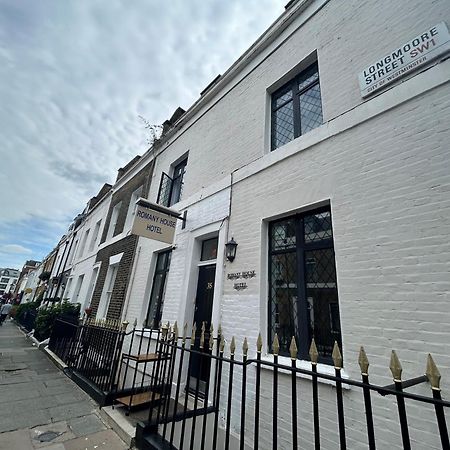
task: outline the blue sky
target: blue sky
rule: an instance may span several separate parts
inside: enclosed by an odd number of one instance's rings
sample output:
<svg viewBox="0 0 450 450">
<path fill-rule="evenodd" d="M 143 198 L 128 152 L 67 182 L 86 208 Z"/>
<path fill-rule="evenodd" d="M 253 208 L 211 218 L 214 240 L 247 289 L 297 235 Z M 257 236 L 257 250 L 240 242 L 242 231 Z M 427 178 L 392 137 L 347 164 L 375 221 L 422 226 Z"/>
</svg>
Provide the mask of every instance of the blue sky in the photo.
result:
<svg viewBox="0 0 450 450">
<path fill-rule="evenodd" d="M 104 182 L 113 182 L 118 168 L 135 156 L 146 152 L 146 132 L 138 116 L 142 114 L 150 123 L 161 124 L 179 106 L 187 109 L 198 97 L 200 92 L 216 75 L 225 71 L 283 11 L 286 0 L 172 0 L 168 2 L 153 0 L 78 0 L 52 1 L 0 0 L 0 124 L 2 139 L 0 146 L 0 190 L 2 199 L 0 213 L 0 267 L 20 268 L 27 259 L 41 259 L 55 246 L 75 215 L 83 210 L 89 198 L 95 195 Z"/>
</svg>

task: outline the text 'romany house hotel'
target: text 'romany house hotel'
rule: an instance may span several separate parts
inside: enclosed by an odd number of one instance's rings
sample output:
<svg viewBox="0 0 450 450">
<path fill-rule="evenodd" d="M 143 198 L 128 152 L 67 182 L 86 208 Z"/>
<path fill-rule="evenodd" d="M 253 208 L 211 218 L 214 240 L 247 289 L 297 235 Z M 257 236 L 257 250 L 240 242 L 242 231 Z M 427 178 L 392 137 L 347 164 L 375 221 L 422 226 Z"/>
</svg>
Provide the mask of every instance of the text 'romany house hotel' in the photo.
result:
<svg viewBox="0 0 450 450">
<path fill-rule="evenodd" d="M 52 275 L 57 280 L 51 293 L 91 307 L 96 316 L 130 321 L 152 328 L 164 322 L 220 324 L 225 336 L 247 337 L 253 348 L 260 331 L 263 339 L 263 357 L 270 360 L 273 337 L 277 333 L 282 357 L 287 356 L 291 336 L 296 336 L 299 359 L 307 361 L 310 341 L 314 336 L 319 354 L 318 370 L 332 373 L 331 350 L 336 340 L 343 350 L 344 376 L 359 375 L 358 352 L 362 344 L 370 356 L 371 372 L 390 382 L 386 369 L 392 348 L 399 349 L 404 371 L 415 377 L 424 373 L 424 359 L 429 351 L 437 358 L 442 375 L 450 376 L 450 83 L 449 37 L 450 3 L 446 1 L 369 1 L 306 0 L 289 2 L 284 13 L 224 74 L 216 79 L 186 112 L 179 108 L 165 124 L 163 136 L 152 148 L 119 171 L 115 185 L 105 185 L 60 242 Z M 385 425 L 378 438 L 388 446 L 400 445 L 391 436 L 389 412 L 378 419 Z M 428 431 L 419 419 L 411 425 L 411 434 L 416 437 Z M 237 245 L 234 261 L 227 260 L 225 245 L 233 239 Z M 323 442 L 323 448 L 336 448 L 331 437 Z M 308 388 L 310 380 L 299 378 L 300 390 Z M 322 391 L 322 401 L 327 402 L 331 389 Z M 358 448 L 356 433 L 351 448 Z M 352 391 L 344 392 L 351 404 Z M 361 419 L 354 415 L 355 428 Z"/>
</svg>

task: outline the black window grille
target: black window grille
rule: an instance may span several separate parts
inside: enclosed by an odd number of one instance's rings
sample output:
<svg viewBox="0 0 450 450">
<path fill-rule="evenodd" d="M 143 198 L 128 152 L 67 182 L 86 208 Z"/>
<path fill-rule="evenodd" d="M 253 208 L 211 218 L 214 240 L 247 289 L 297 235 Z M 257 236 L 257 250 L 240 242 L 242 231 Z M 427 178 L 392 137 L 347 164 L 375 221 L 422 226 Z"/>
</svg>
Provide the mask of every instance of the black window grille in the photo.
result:
<svg viewBox="0 0 450 450">
<path fill-rule="evenodd" d="M 272 95 L 272 151 L 322 124 L 322 106 L 318 67 L 317 63 L 316 62 L 274 93 Z"/>
<path fill-rule="evenodd" d="M 331 362 L 331 354 L 335 340 L 342 348 L 333 237 L 330 207 L 327 207 L 280 220 L 271 223 L 269 229 L 270 238 L 269 251 L 269 342 L 273 342 L 274 336 L 277 332 L 280 343 L 280 354 L 288 355 L 291 337 L 295 335 L 299 350 L 299 358 L 307 359 L 311 339 L 314 337 L 322 363 Z"/>
<path fill-rule="evenodd" d="M 145 324 L 146 327 L 154 329 L 159 327 L 162 316 L 163 307 L 165 290 L 167 282 L 167 275 L 170 268 L 171 254 L 171 250 L 169 250 L 158 254 L 152 287 L 149 306 Z"/>
<path fill-rule="evenodd" d="M 163 171 L 162 175 L 158 195 L 157 203 L 163 206 L 169 207 L 178 202 L 181 198 L 183 190 L 183 180 L 187 163 L 187 158 L 186 158 L 174 167 L 173 177 L 171 177 Z"/>
</svg>

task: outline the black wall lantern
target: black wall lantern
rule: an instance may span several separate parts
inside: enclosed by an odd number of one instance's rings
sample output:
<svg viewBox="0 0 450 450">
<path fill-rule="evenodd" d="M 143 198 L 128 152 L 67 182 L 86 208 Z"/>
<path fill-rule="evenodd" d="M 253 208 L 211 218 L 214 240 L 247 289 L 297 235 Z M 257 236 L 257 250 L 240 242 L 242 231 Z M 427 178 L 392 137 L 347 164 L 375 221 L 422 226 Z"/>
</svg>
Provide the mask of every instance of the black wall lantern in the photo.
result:
<svg viewBox="0 0 450 450">
<path fill-rule="evenodd" d="M 237 246 L 238 244 L 234 241 L 233 236 L 230 241 L 229 241 L 225 244 L 226 250 L 226 257 L 228 261 L 233 262 L 234 258 L 235 260 Z"/>
</svg>

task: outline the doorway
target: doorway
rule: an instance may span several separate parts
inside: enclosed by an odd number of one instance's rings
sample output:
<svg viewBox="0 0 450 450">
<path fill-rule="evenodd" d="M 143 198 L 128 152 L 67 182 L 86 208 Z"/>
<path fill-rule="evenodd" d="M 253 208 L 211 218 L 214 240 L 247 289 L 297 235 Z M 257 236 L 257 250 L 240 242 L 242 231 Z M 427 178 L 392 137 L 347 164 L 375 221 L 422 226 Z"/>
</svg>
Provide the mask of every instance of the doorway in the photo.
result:
<svg viewBox="0 0 450 450">
<path fill-rule="evenodd" d="M 199 351 L 206 354 L 210 354 L 209 347 L 209 332 L 211 324 L 212 311 L 213 307 L 214 290 L 216 265 L 214 264 L 200 266 L 199 269 L 197 291 L 195 303 L 194 322 L 196 325 L 196 332 L 194 350 Z M 198 354 L 192 353 L 190 358 L 189 371 L 190 376 L 188 385 L 190 391 L 195 391 L 198 389 L 199 393 L 205 393 L 210 374 L 211 359 Z M 204 323 L 206 328 L 205 337 L 205 344 L 203 349 L 200 349 L 200 339 L 202 326 Z"/>
</svg>

